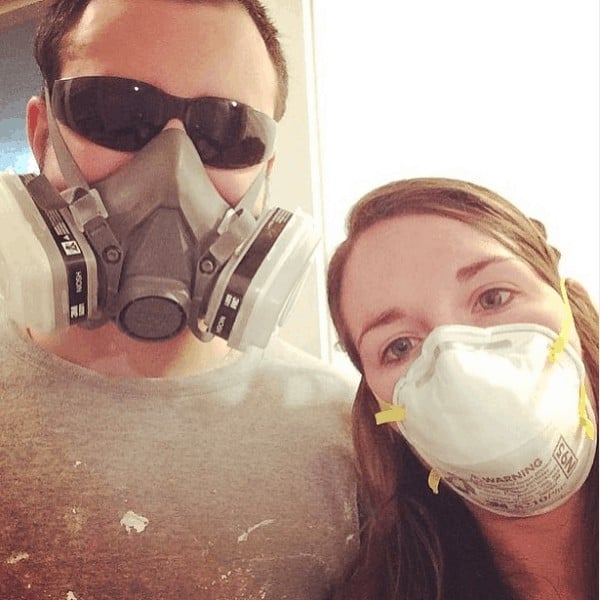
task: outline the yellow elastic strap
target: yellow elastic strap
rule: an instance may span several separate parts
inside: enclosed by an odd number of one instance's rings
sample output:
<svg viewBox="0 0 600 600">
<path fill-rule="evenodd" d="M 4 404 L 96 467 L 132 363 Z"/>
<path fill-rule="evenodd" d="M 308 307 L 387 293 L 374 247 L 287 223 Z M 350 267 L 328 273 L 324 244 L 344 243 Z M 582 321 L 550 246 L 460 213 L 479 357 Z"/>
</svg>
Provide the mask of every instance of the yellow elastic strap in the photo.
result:
<svg viewBox="0 0 600 600">
<path fill-rule="evenodd" d="M 441 475 L 434 469 L 432 468 L 428 476 L 428 486 L 436 496 L 439 492 L 439 484 L 441 479 Z"/>
<path fill-rule="evenodd" d="M 386 423 L 397 422 L 404 420 L 406 413 L 404 406 L 398 406 L 390 404 L 378 399 L 379 404 L 382 410 L 376 413 L 375 416 L 376 424 L 379 425 Z"/>
<path fill-rule="evenodd" d="M 548 360 L 553 363 L 555 362 L 563 351 L 568 341 L 572 325 L 573 325 L 573 318 L 568 298 L 564 279 L 560 279 L 560 285 L 561 293 L 565 307 L 564 314 L 562 319 L 560 331 L 557 338 L 549 348 Z"/>
<path fill-rule="evenodd" d="M 568 298 L 564 279 L 560 279 L 560 285 L 561 293 L 565 308 L 560 331 L 557 338 L 549 349 L 548 360 L 553 363 L 557 360 L 568 342 L 571 328 L 574 322 Z M 594 423 L 589 417 L 587 413 L 587 394 L 585 384 L 581 383 L 579 392 L 578 411 L 580 424 L 585 434 L 589 439 L 594 440 L 596 435 Z"/>
<path fill-rule="evenodd" d="M 595 427 L 593 421 L 589 417 L 587 413 L 587 395 L 584 383 L 582 383 L 580 387 L 578 409 L 580 424 L 585 434 L 589 439 L 594 440 L 595 438 Z"/>
</svg>

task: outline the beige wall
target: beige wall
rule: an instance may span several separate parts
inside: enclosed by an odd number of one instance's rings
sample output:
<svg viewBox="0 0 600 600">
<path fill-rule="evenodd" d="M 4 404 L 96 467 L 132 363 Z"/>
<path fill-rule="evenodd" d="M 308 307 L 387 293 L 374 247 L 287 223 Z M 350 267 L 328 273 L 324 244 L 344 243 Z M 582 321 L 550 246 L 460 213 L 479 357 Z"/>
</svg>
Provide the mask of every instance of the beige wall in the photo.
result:
<svg viewBox="0 0 600 600">
<path fill-rule="evenodd" d="M 20 24 L 26 21 L 37 17 L 41 0 L 0 0 L 0 30 Z"/>
<path fill-rule="evenodd" d="M 312 41 L 310 35 L 310 2 L 306 0 L 265 0 L 266 8 L 279 29 L 290 72 L 290 92 L 287 111 L 279 126 L 275 167 L 272 175 L 270 191 L 271 205 L 277 205 L 290 209 L 300 208 L 316 217 L 319 222 L 321 217 L 320 196 L 320 184 L 314 102 L 312 66 Z M 327 330 L 323 291 L 324 287 L 322 251 L 322 246 L 318 246 L 316 263 L 312 268 L 307 281 L 281 332 L 283 337 L 305 350 L 319 357 L 327 357 L 328 341 L 321 339 Z"/>
</svg>

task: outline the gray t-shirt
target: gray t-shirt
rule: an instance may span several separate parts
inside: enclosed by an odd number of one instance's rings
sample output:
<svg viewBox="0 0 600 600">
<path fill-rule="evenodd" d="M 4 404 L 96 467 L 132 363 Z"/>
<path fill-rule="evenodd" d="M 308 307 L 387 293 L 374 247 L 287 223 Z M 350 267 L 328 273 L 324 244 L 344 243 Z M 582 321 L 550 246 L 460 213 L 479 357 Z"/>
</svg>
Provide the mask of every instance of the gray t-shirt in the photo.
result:
<svg viewBox="0 0 600 600">
<path fill-rule="evenodd" d="M 266 352 L 251 351 L 232 364 L 195 376 L 169 380 L 108 378 L 71 364 L 41 350 L 11 325 L 3 324 L 0 334 L 0 599 L 108 600 L 123 599 L 297 600 L 323 598 L 355 553 L 358 542 L 355 476 L 351 459 L 348 415 L 353 393 L 349 384 L 310 357 L 276 339 Z"/>
</svg>

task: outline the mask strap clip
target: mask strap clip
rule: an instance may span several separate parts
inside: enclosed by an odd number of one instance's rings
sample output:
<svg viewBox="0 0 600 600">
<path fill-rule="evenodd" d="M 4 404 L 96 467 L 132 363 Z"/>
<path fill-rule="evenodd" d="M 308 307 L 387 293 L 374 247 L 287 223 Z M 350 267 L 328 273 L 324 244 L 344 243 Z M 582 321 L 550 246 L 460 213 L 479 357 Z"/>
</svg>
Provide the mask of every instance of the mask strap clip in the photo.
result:
<svg viewBox="0 0 600 600">
<path fill-rule="evenodd" d="M 439 494 L 439 485 L 441 480 L 441 476 L 436 469 L 432 468 L 429 473 L 427 482 L 428 486 L 435 495 Z"/>
<path fill-rule="evenodd" d="M 69 206 L 70 211 L 74 221 L 81 232 L 85 231 L 86 225 L 98 216 L 104 220 L 108 218 L 108 213 L 100 197 L 99 192 L 95 189 L 84 189 L 79 187 L 77 188 L 71 188 L 65 191 L 61 195 Z"/>
<path fill-rule="evenodd" d="M 384 401 L 376 397 L 377 400 L 382 410 L 374 414 L 377 425 L 388 423 L 399 422 L 404 420 L 406 415 L 406 409 L 402 406 L 398 406 L 384 402 Z"/>
<path fill-rule="evenodd" d="M 219 236 L 215 242 L 211 245 L 208 252 L 215 258 L 220 266 L 231 257 L 240 244 L 256 229 L 256 221 L 248 210 L 240 209 L 236 207 L 227 210 L 223 219 L 217 230 Z"/>
</svg>

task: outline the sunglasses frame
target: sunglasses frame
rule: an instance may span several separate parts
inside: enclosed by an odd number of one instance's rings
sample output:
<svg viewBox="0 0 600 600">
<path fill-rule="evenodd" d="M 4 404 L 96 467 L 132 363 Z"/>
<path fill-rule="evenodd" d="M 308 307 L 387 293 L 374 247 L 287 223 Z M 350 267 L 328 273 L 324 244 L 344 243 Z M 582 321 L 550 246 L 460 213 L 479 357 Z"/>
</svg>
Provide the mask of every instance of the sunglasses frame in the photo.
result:
<svg viewBox="0 0 600 600">
<path fill-rule="evenodd" d="M 155 86 L 139 80 L 112 76 L 83 76 L 54 80 L 50 91 L 51 109 L 56 119 L 89 141 L 114 150 L 134 152 L 139 150 L 161 131 L 169 120 L 175 118 L 181 120 L 205 165 L 225 169 L 237 169 L 258 165 L 273 156 L 277 123 L 268 115 L 236 100 L 211 96 L 185 98 L 172 95 Z"/>
</svg>

